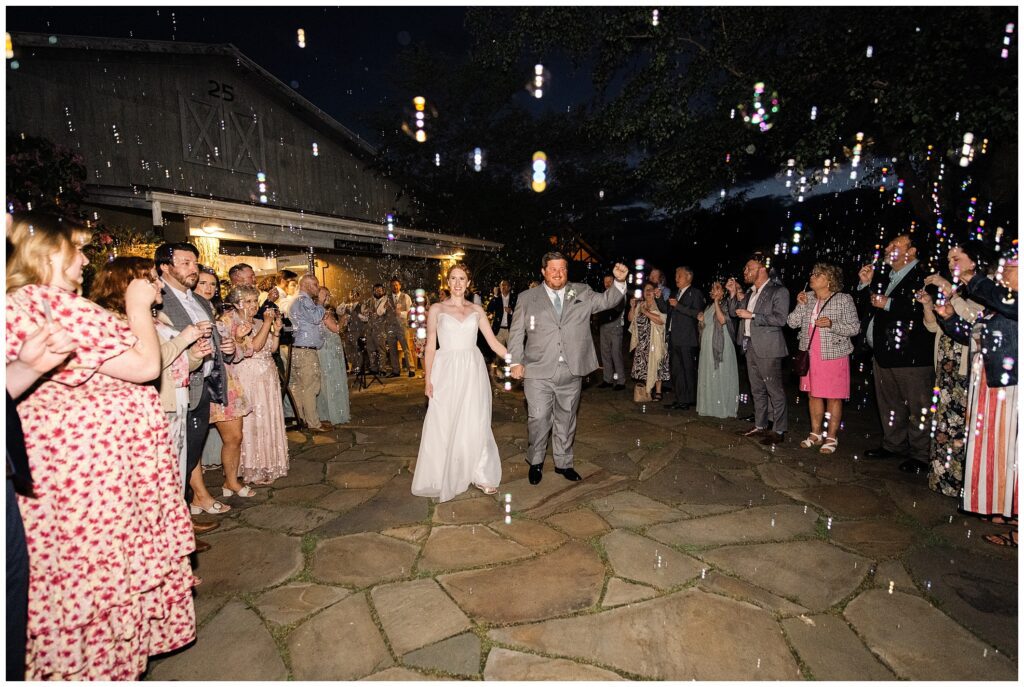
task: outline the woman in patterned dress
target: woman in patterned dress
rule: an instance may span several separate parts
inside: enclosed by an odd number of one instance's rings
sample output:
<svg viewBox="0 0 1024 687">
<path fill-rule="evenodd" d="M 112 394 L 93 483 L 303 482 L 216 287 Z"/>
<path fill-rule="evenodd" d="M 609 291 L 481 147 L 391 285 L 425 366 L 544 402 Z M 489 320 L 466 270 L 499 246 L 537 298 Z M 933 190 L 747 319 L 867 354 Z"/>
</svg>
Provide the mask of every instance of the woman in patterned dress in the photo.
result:
<svg viewBox="0 0 1024 687">
<path fill-rule="evenodd" d="M 665 329 L 666 317 L 658 308 L 655 300 L 656 288 L 652 283 L 645 283 L 643 290 L 643 301 L 635 301 L 627 316 L 631 324 L 629 330 L 631 334 L 630 350 L 635 352 L 631 370 L 631 377 L 644 385 L 649 393 L 654 389 L 651 395 L 652 400 L 660 400 L 662 383 L 670 379 L 669 358 L 665 341 Z"/>
<path fill-rule="evenodd" d="M 935 410 L 932 421 L 933 426 L 928 481 L 930 489 L 948 496 L 959 498 L 963 487 L 963 471 L 967 442 L 966 425 L 969 360 L 969 346 L 958 343 L 943 332 L 936 319 L 931 296 L 923 290 L 916 297 L 924 307 L 924 326 L 936 336 L 934 357 L 936 376 L 935 387 L 938 391 L 934 399 Z M 969 283 L 977 273 L 984 273 L 988 265 L 987 253 L 980 241 L 970 240 L 950 249 L 948 253 L 949 270 L 958 286 Z M 944 299 L 962 319 L 973 323 L 982 310 L 981 305 L 962 296 L 958 289 L 943 279 L 938 285 Z"/>
<path fill-rule="evenodd" d="M 34 497 L 20 497 L 30 561 L 29 602 L 26 678 L 30 680 L 136 680 L 146 668 L 148 656 L 175 650 L 195 639 L 195 627 L 188 556 L 195 546 L 191 522 L 179 492 L 178 467 L 157 390 L 147 383 L 160 374 L 160 348 L 150 309 L 159 296 L 159 287 L 144 280 L 132 280 L 125 295 L 127 322 L 77 294 L 83 267 L 88 262 L 81 250 L 90 234 L 56 218 L 35 214 L 17 217 L 10 236 L 14 248 L 7 261 L 7 361 L 16 360 L 23 341 L 52 319 L 63 324 L 78 346 L 74 354 L 26 395 L 18 405 L 34 484 Z"/>
<path fill-rule="evenodd" d="M 243 421 L 253 410 L 238 376 L 238 365 L 242 360 L 236 355 L 237 363 L 225 360 L 226 380 L 226 404 L 210 403 L 210 424 L 215 426 L 222 441 L 221 458 L 224 476 L 221 496 L 228 497 L 235 495 L 245 498 L 252 497 L 255 493 L 251 486 L 242 484 L 239 480 L 243 438 Z M 239 347 L 243 339 L 250 331 L 251 325 L 243 326 L 237 319 L 234 305 L 226 302 L 221 304 L 221 314 L 216 323 L 222 339 L 231 337 Z M 219 514 L 230 510 L 230 506 L 214 500 L 210 507 L 203 507 L 200 503 L 192 502 L 192 514 L 204 513 Z"/>
</svg>

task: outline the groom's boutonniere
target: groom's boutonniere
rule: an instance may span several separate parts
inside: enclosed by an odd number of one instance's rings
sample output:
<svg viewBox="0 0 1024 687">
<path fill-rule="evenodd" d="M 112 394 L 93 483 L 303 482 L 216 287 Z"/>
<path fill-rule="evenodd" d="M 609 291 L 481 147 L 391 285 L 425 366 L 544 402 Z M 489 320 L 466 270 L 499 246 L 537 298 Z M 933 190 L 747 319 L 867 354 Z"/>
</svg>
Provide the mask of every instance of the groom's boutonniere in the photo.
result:
<svg viewBox="0 0 1024 687">
<path fill-rule="evenodd" d="M 575 289 L 571 289 L 567 292 L 566 297 L 568 301 L 572 301 L 576 297 L 577 293 Z"/>
</svg>

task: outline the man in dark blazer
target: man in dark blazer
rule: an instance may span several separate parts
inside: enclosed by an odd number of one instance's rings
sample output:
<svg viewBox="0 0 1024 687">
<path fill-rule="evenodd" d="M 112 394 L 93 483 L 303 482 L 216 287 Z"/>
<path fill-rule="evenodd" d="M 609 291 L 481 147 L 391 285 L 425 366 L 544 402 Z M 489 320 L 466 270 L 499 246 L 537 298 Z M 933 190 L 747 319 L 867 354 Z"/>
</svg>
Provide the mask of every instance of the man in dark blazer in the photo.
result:
<svg viewBox="0 0 1024 687">
<path fill-rule="evenodd" d="M 503 345 L 507 345 L 509 329 L 511 326 L 513 315 L 517 300 L 517 294 L 511 292 L 509 280 L 501 280 L 499 289 L 499 293 L 490 300 L 486 309 L 491 318 L 491 327 L 495 336 Z"/>
<path fill-rule="evenodd" d="M 203 479 L 199 465 L 209 426 L 210 402 L 224 403 L 226 398 L 226 373 L 224 362 L 225 355 L 232 359 L 237 355 L 234 339 L 230 337 L 222 341 L 217 329 L 213 324 L 216 318 L 214 310 L 210 302 L 192 291 L 198 280 L 198 250 L 190 243 L 164 243 L 156 249 L 154 260 L 162 282 L 162 309 L 178 330 L 195 323 L 212 340 L 214 354 L 208 357 L 201 366 L 191 373 L 189 381 L 189 404 L 186 435 L 187 454 L 186 473 L 189 479 L 184 486 L 184 497 L 191 506 L 194 495 L 190 482 L 194 479 Z"/>
<path fill-rule="evenodd" d="M 738 317 L 737 341 L 745 355 L 755 412 L 755 427 L 739 434 L 752 437 L 761 437 L 761 443 L 767 445 L 781 443 L 788 428 L 787 402 L 782 376 L 782 361 L 789 353 L 782 329 L 787 326 L 790 302 L 788 289 L 779 282 L 770 280 L 764 254 L 756 253 L 745 265 L 743 275 L 744 281 L 752 286 L 750 292 L 740 296 L 740 287 L 735 279 L 729 279 L 725 285 L 729 294 L 728 311 L 729 317 Z M 767 429 L 768 421 L 772 421 L 772 431 Z"/>
<path fill-rule="evenodd" d="M 873 265 L 865 265 L 859 272 L 860 283 L 853 294 L 861 321 L 865 323 L 865 341 L 872 351 L 876 399 L 881 420 L 883 438 L 881 447 L 866 451 L 865 456 L 872 459 L 907 458 L 899 467 L 906 472 L 928 472 L 931 430 L 926 420 L 934 383 L 934 334 L 928 332 L 923 323 L 923 307 L 914 297 L 924 286 L 925 274 L 918 260 L 917 249 L 909 234 L 901 234 L 887 244 L 883 258 L 890 269 L 884 274 L 877 273 Z"/>
<path fill-rule="evenodd" d="M 675 402 L 664 407 L 685 410 L 696 404 L 697 384 L 697 359 L 700 343 L 699 325 L 697 317 L 704 309 L 705 299 L 701 291 L 693 284 L 693 270 L 687 266 L 676 267 L 675 274 L 676 290 L 670 294 L 668 301 L 668 336 L 672 384 Z"/>
</svg>

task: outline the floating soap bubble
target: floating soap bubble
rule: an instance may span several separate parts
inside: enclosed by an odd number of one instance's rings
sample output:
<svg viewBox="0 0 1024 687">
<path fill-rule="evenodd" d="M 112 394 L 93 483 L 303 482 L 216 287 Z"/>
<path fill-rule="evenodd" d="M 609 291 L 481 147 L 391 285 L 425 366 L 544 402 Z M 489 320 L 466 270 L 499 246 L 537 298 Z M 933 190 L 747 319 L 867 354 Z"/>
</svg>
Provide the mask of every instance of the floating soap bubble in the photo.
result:
<svg viewBox="0 0 1024 687">
<path fill-rule="evenodd" d="M 305 48 L 306 46 L 304 29 L 300 28 L 297 31 L 297 44 L 299 48 Z"/>
<path fill-rule="evenodd" d="M 772 128 L 774 115 L 778 113 L 780 104 L 778 93 L 774 91 L 767 92 L 764 82 L 757 82 L 754 86 L 754 92 L 750 103 L 739 103 L 736 108 L 743 116 L 743 121 L 748 124 L 757 127 L 761 132 L 765 132 Z"/>
</svg>

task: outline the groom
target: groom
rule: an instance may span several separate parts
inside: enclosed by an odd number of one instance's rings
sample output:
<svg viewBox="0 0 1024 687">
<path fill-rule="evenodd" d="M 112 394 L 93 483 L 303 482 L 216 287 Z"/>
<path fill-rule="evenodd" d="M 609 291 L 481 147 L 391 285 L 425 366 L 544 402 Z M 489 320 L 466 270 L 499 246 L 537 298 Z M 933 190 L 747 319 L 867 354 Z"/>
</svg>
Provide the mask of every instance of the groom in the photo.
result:
<svg viewBox="0 0 1024 687">
<path fill-rule="evenodd" d="M 581 477 L 573 468 L 573 447 L 582 378 L 599 367 L 589 326 L 592 314 L 619 306 L 624 298 L 628 268 L 622 264 L 616 264 L 613 270 L 615 288 L 597 294 L 584 284 L 567 283 L 567 260 L 560 252 L 548 252 L 542 259 L 543 284 L 520 294 L 514 314 L 509 335 L 508 352 L 512 363 L 511 374 L 514 379 L 523 379 L 528 406 L 529 453 L 529 483 L 537 485 L 541 480 L 549 433 L 552 437 L 555 472 L 572 481 L 580 481 Z"/>
</svg>

